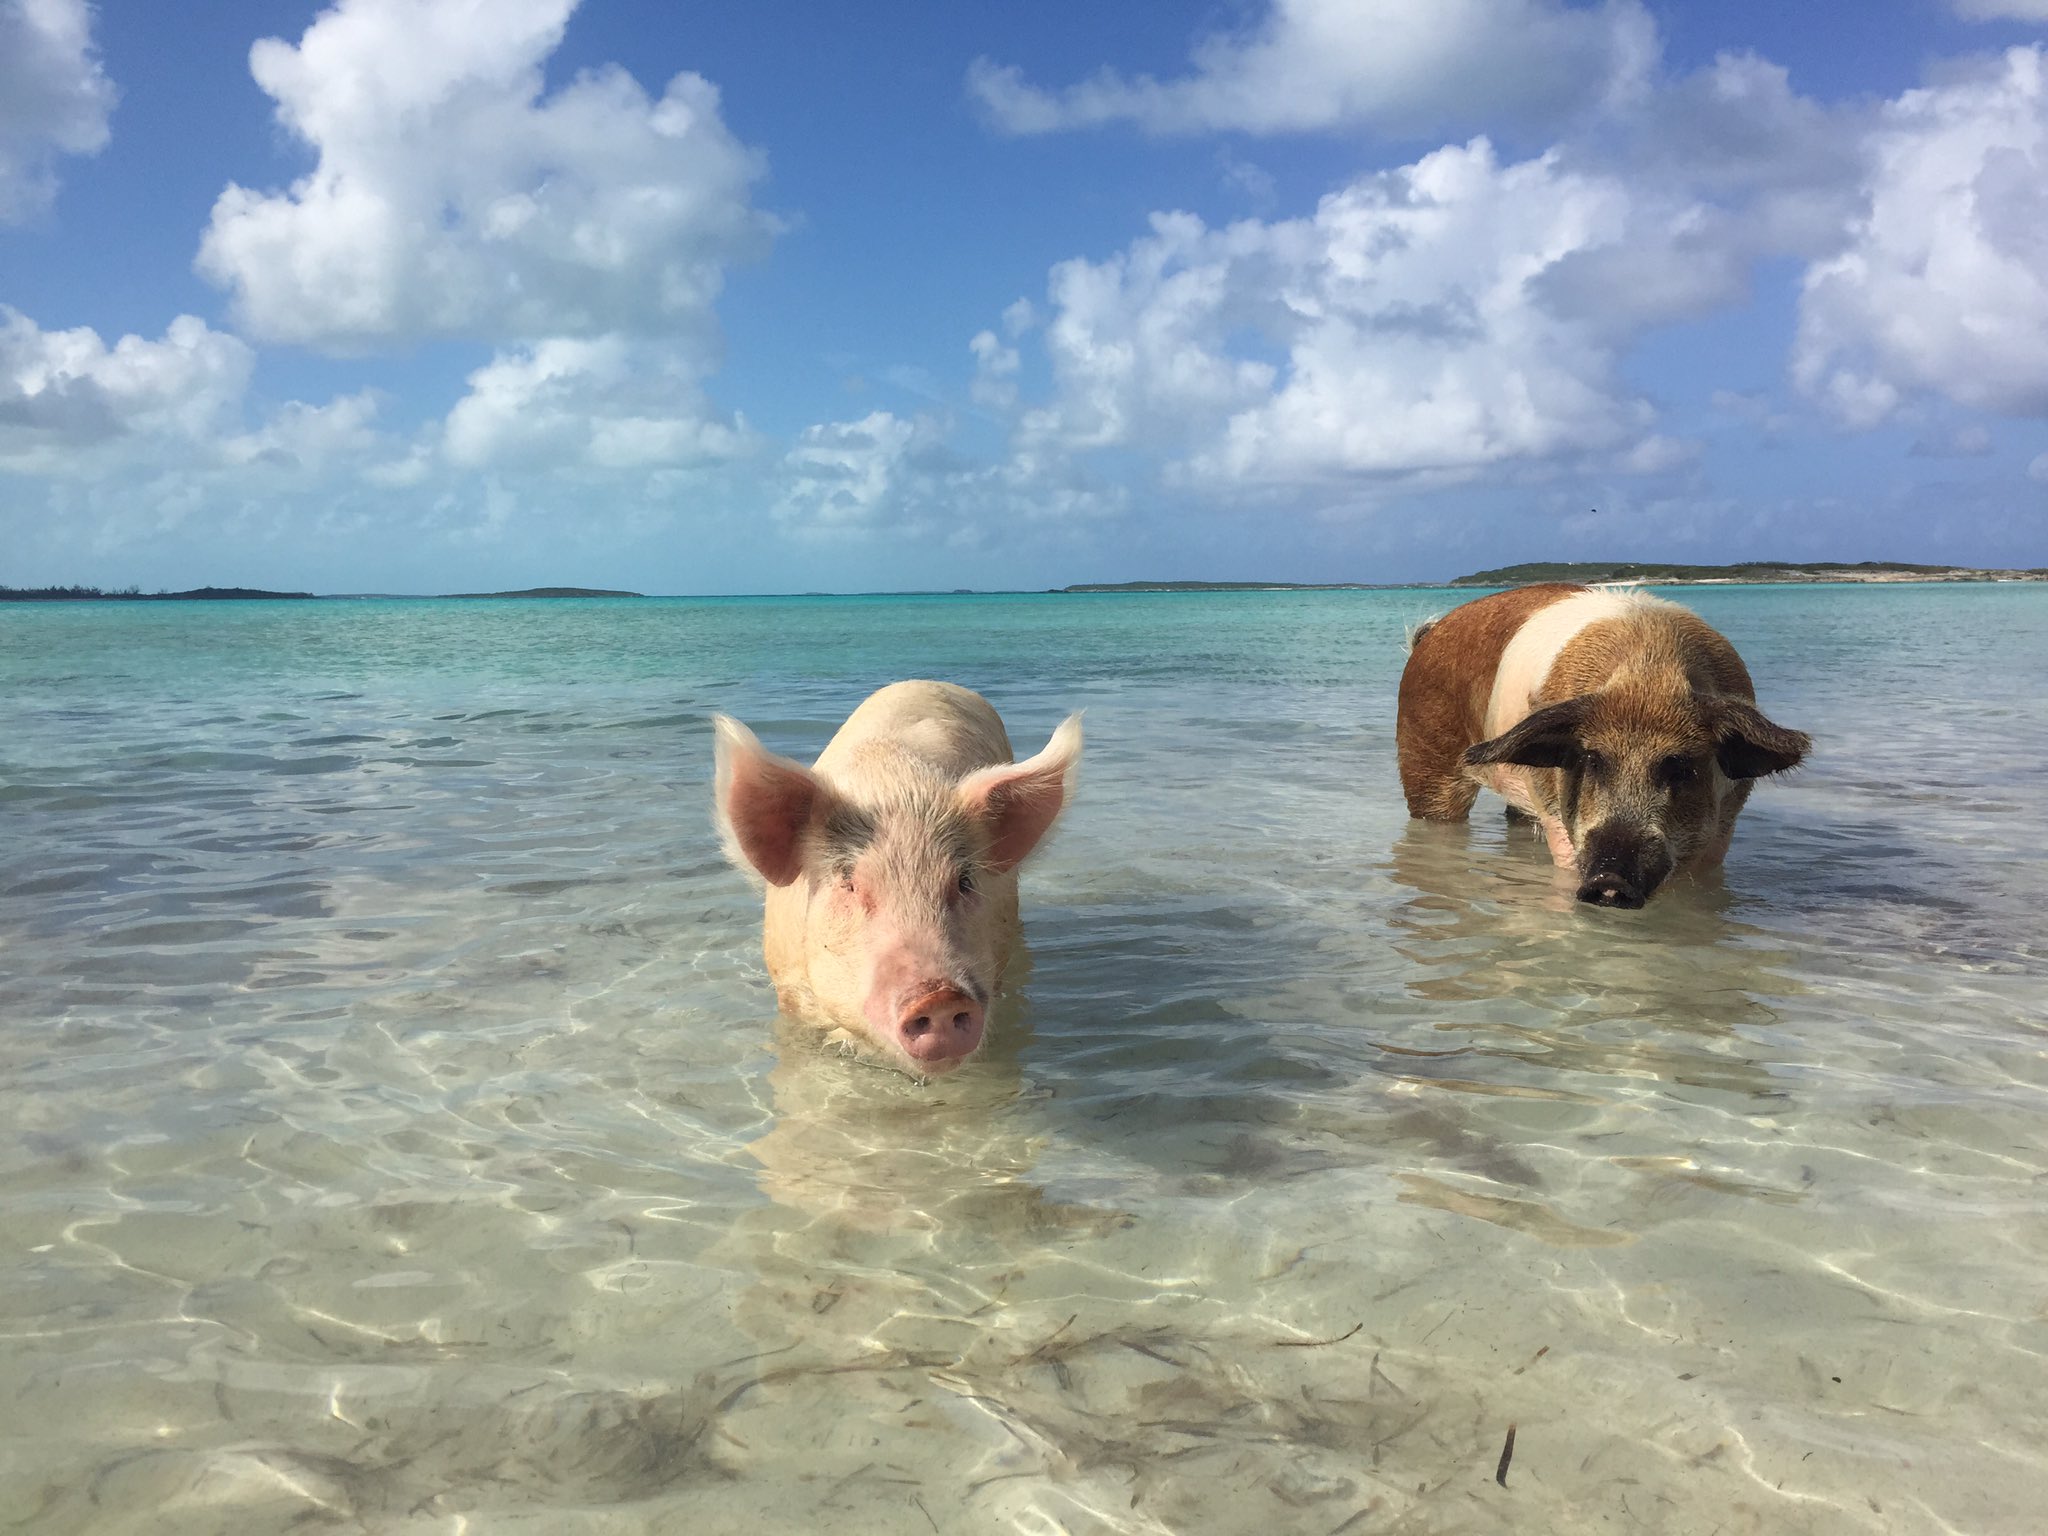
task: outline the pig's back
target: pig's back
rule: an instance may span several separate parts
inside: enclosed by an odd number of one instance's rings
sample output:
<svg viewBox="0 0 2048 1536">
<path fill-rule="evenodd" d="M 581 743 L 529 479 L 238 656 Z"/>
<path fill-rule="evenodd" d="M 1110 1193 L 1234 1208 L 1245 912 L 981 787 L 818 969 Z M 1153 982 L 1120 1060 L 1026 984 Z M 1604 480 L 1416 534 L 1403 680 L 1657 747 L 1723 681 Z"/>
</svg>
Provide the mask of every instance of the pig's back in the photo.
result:
<svg viewBox="0 0 2048 1536">
<path fill-rule="evenodd" d="M 1640 590 L 1580 589 L 1529 614 L 1502 651 L 1484 718 L 1484 732 L 1487 739 L 1502 734 L 1532 713 L 1540 698 L 1548 700 L 1544 687 L 1561 655 L 1590 627 L 1662 611 L 1684 612 L 1675 605 Z"/>
<path fill-rule="evenodd" d="M 1420 627 L 1411 638 L 1411 652 L 1400 683 L 1399 710 L 1403 739 L 1427 756 L 1456 756 L 1484 735 L 1482 729 L 1504 653 L 1516 635 L 1538 613 L 1590 590 L 1576 584 L 1546 583 L 1507 590 L 1467 602 Z"/>
<path fill-rule="evenodd" d="M 1635 607 L 1597 618 L 1578 629 L 1552 661 L 1543 684 L 1542 701 L 1547 703 L 1607 686 L 1611 679 L 1626 671 L 1660 671 L 1699 693 L 1754 700 L 1754 688 L 1747 669 L 1730 642 L 1692 611 L 1672 602 L 1645 598 Z"/>
<path fill-rule="evenodd" d="M 958 685 L 928 679 L 894 683 L 875 692 L 855 709 L 816 761 L 816 770 L 848 791 L 881 789 L 905 772 L 922 768 L 954 780 L 985 766 L 1012 761 L 1012 750 L 1000 717 L 981 695 Z"/>
</svg>

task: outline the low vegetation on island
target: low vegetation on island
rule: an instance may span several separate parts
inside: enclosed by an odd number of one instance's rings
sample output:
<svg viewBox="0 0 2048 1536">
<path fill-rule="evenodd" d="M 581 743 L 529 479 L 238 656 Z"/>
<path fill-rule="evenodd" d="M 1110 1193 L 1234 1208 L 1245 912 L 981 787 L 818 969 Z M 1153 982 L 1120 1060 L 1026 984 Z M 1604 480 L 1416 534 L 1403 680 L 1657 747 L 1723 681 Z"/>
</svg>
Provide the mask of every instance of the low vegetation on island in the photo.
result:
<svg viewBox="0 0 2048 1536">
<path fill-rule="evenodd" d="M 476 599 L 549 598 L 638 598 L 645 594 L 630 591 L 568 587 L 540 587 L 529 589 L 483 593 L 464 593 L 444 594 L 447 598 Z"/>
<path fill-rule="evenodd" d="M 145 593 L 135 586 L 111 591 L 91 586 L 74 585 L 33 588 L 0 587 L 0 601 L 179 601 L 311 599 L 315 595 L 307 592 L 283 592 L 235 587 L 204 587 L 181 591 L 162 591 Z"/>
<path fill-rule="evenodd" d="M 1576 562 L 1531 562 L 1487 570 L 1456 578 L 1449 586 L 1506 587 L 1545 582 L 1636 582 L 1660 585 L 1723 583 L 1906 582 L 2048 580 L 2048 569 L 2006 570 L 1895 562 L 1745 562 L 1723 565 L 1686 564 L 1665 562 Z"/>
<path fill-rule="evenodd" d="M 1625 582 L 1658 585 L 1778 583 L 1982 582 L 2048 580 L 2048 569 L 1997 569 L 1897 562 L 1788 562 L 1756 561 L 1719 565 L 1632 561 L 1552 561 L 1524 563 L 1480 571 L 1442 583 L 1304 583 L 1269 581 L 1139 581 L 1075 584 L 1050 590 L 1062 594 L 1168 593 L 1365 590 L 1397 586 L 1508 587 L 1546 582 L 1605 583 Z"/>
<path fill-rule="evenodd" d="M 145 593 L 135 586 L 113 590 L 83 585 L 24 588 L 0 586 L 0 602 L 231 600 L 315 600 L 318 595 L 306 592 L 284 592 L 238 587 L 203 587 L 182 591 Z M 446 594 L 449 598 L 629 598 L 644 596 L 638 592 L 574 587 L 544 587 L 514 591 Z M 399 596 L 403 594 L 375 594 L 379 596 Z"/>
<path fill-rule="evenodd" d="M 1267 581 L 1131 581 L 1116 583 L 1082 583 L 1049 590 L 1057 594 L 1283 591 L 1365 590 L 1373 585 L 1364 583 L 1302 583 Z"/>
<path fill-rule="evenodd" d="M 1046 590 L 1052 595 L 1358 591 L 1400 588 L 1501 588 L 1549 582 L 1632 583 L 1651 585 L 1805 583 L 1988 582 L 2048 581 L 2048 568 L 2006 569 L 1895 562 L 1745 562 L 1717 565 L 1633 561 L 1554 561 L 1523 563 L 1480 571 L 1445 581 L 1393 583 L 1172 580 L 1078 583 Z M 80 585 L 26 588 L 0 585 L 0 602 L 276 600 L 316 600 L 323 595 L 236 587 L 212 587 L 146 593 L 134 586 L 116 590 Z M 439 594 L 446 600 L 643 598 L 646 594 L 634 591 L 563 586 L 500 591 Z M 407 593 L 327 594 L 348 599 L 405 598 Z"/>
</svg>

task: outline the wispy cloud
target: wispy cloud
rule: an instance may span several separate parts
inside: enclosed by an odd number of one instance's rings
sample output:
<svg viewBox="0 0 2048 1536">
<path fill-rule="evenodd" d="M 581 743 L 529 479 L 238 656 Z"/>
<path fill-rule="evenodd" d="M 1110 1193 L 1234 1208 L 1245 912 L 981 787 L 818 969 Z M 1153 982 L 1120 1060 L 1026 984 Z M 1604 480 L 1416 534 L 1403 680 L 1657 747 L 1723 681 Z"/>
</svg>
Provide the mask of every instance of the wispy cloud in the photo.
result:
<svg viewBox="0 0 2048 1536">
<path fill-rule="evenodd" d="M 1555 0 L 1275 0 L 1270 10 L 1245 31 L 1211 35 L 1195 44 L 1189 72 L 1175 79 L 1129 78 L 1107 69 L 1079 83 L 1051 90 L 1029 82 L 1018 69 L 981 58 L 970 68 L 968 87 L 996 126 L 1012 134 L 1035 134 L 1127 123 L 1153 135 L 1177 135 L 1227 130 L 1266 134 L 1361 128 L 1399 136 L 1466 129 L 1483 122 L 1552 126 L 1640 89 L 1658 57 L 1655 25 L 1637 0 L 1611 0 L 1594 8 L 1572 7 Z"/>
</svg>

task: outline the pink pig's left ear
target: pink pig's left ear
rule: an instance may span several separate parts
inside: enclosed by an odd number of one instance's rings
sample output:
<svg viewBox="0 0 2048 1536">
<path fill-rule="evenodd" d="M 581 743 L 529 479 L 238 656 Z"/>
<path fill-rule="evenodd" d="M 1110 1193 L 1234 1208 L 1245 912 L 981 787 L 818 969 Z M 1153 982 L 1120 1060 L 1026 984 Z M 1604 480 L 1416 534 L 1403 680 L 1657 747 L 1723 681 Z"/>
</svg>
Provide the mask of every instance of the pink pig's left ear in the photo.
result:
<svg viewBox="0 0 2048 1536">
<path fill-rule="evenodd" d="M 1082 745 L 1082 716 L 1078 712 L 1067 717 L 1041 752 L 1025 761 L 982 768 L 962 780 L 957 793 L 971 814 L 985 821 L 991 829 L 990 865 L 998 872 L 1009 872 L 1030 855 L 1057 819 L 1073 789 Z"/>
<path fill-rule="evenodd" d="M 756 872 L 771 885 L 788 886 L 803 872 L 807 832 L 830 810 L 832 793 L 804 766 L 767 752 L 753 732 L 732 716 L 714 716 L 716 770 L 714 788 L 715 815 L 727 857 L 740 868 Z"/>
</svg>

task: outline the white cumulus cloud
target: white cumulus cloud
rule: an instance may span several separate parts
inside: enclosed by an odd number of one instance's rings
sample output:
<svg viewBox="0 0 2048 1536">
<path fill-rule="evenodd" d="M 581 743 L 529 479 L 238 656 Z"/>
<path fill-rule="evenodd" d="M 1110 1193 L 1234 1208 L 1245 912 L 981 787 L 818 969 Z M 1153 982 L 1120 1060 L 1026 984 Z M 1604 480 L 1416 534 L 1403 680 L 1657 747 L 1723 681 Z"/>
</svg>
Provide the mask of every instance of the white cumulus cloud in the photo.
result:
<svg viewBox="0 0 2048 1536">
<path fill-rule="evenodd" d="M 442 428 L 445 457 L 454 465 L 469 469 L 510 464 L 571 466 L 619 470 L 685 465 L 735 457 L 749 442 L 743 425 L 719 418 L 704 399 L 688 355 L 663 343 L 642 343 L 614 334 L 590 338 L 554 338 L 503 352 L 469 376 L 469 393 L 452 408 Z"/>
<path fill-rule="evenodd" d="M 0 0 L 0 223 L 31 218 L 47 206 L 56 186 L 52 164 L 59 154 L 82 155 L 96 153 L 109 140 L 108 119 L 117 95 L 92 51 L 91 12 L 85 0 Z"/>
<path fill-rule="evenodd" d="M 1851 427 L 1874 426 L 1919 392 L 1932 392 L 1968 406 L 2014 416 L 2048 416 L 2048 58 L 2039 48 L 2016 48 L 1888 103 L 1868 142 L 1867 209 L 1838 251 L 1810 265 L 1805 274 L 1792 370 L 1796 383 Z"/>
<path fill-rule="evenodd" d="M 812 542 L 851 542 L 883 533 L 961 550 L 1010 542 L 1050 520 L 1093 520 L 1120 514 L 1128 503 L 1122 488 L 1098 483 L 1065 456 L 1020 451 L 989 464 L 966 461 L 949 448 L 947 424 L 927 414 L 908 419 L 877 410 L 857 420 L 822 423 L 805 428 L 781 462 L 771 516 L 797 538 Z"/>
<path fill-rule="evenodd" d="M 382 441 L 375 425 L 382 405 L 376 392 L 367 390 L 335 399 L 324 407 L 295 401 L 284 404 L 256 431 L 229 436 L 221 443 L 220 456 L 225 463 L 233 466 L 258 465 L 287 470 L 321 471 L 335 465 L 349 465 L 360 461 L 379 450 Z"/>
<path fill-rule="evenodd" d="M 1859 211 L 1866 115 L 1859 106 L 1829 108 L 1793 90 L 1786 69 L 1751 53 L 1723 53 L 1706 68 L 1666 81 L 1585 147 L 1609 171 L 1641 189 L 1684 190 L 1689 197 L 1729 215 L 1728 243 L 1750 254 L 1821 254 L 1838 246 L 1845 223 Z"/>
<path fill-rule="evenodd" d="M 252 351 L 236 337 L 212 330 L 195 316 L 178 316 L 157 342 L 127 334 L 110 346 L 90 327 L 48 332 L 17 311 L 0 304 L 0 464 L 16 470 L 97 472 L 107 461 L 90 449 L 122 439 L 209 443 L 240 405 L 253 364 Z"/>
<path fill-rule="evenodd" d="M 1027 82 L 1018 69 L 981 59 L 970 68 L 969 87 L 998 128 L 1029 135 L 1126 121 L 1161 136 L 1227 130 L 1274 134 L 1357 126 L 1392 134 L 1417 134 L 1504 120 L 1537 124 L 1565 119 L 1636 93 L 1655 64 L 1658 48 L 1655 25 L 1638 0 L 1609 0 L 1590 8 L 1551 0 L 1272 0 L 1271 9 L 1246 31 L 1208 36 L 1194 47 L 1191 72 L 1176 79 L 1128 78 L 1108 70 L 1054 92 Z"/>
<path fill-rule="evenodd" d="M 1052 270 L 1045 341 L 1056 384 L 1053 398 L 1020 417 L 1019 441 L 1044 448 L 1130 447 L 1177 454 L 1197 482 L 1308 482 L 1336 477 L 1471 473 L 1493 465 L 1582 453 L 1633 454 L 1638 469 L 1670 464 L 1669 444 L 1651 443 L 1652 411 L 1617 381 L 1618 351 L 1649 325 L 1701 311 L 1726 296 L 1729 263 L 1712 241 L 1692 254 L 1682 237 L 1701 217 L 1690 204 L 1640 196 L 1615 179 L 1566 169 L 1553 154 L 1503 166 L 1485 139 L 1440 150 L 1401 170 L 1365 176 L 1324 198 L 1311 218 L 1210 227 L 1190 214 L 1154 215 L 1151 233 L 1106 261 L 1070 260 Z M 1625 285 L 1591 283 L 1573 264 L 1608 262 L 1647 274 Z"/>
<path fill-rule="evenodd" d="M 626 332 L 680 336 L 708 355 L 716 346 L 714 307 L 728 265 L 763 251 L 774 225 L 749 202 L 765 162 L 726 129 L 716 88 L 696 74 L 678 73 L 656 99 L 616 65 L 587 72 L 544 97 L 543 64 L 559 44 L 576 0 L 340 0 L 312 23 L 296 46 L 275 38 L 256 43 L 249 62 L 257 82 L 276 102 L 279 122 L 318 156 L 314 169 L 281 194 L 230 185 L 217 201 L 197 259 L 200 272 L 232 291 L 238 321 L 253 337 L 354 350 L 431 335 L 503 342 Z"/>
<path fill-rule="evenodd" d="M 858 420 L 818 424 L 805 428 L 783 461 L 787 484 L 773 511 L 777 518 L 819 534 L 862 530 L 901 515 L 902 480 L 916 449 L 934 450 L 942 436 L 931 421 L 906 420 L 879 409 Z"/>
</svg>

